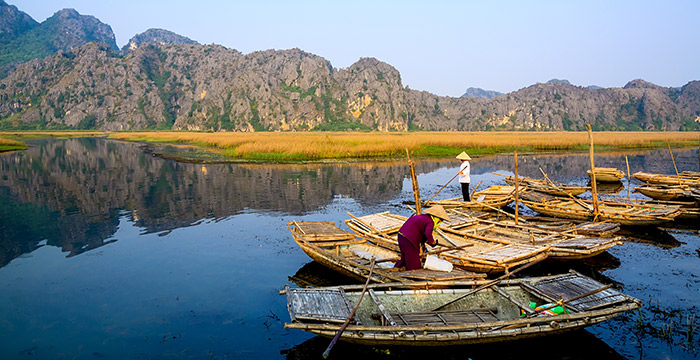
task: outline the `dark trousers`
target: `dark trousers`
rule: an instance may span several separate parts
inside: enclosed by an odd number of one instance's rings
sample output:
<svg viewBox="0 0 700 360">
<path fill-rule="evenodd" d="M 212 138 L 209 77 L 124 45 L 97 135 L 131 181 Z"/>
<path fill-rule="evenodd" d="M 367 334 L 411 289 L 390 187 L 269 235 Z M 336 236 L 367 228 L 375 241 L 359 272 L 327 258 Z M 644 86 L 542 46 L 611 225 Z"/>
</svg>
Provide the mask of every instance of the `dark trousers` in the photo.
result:
<svg viewBox="0 0 700 360">
<path fill-rule="evenodd" d="M 416 248 L 414 244 L 399 233 L 397 238 L 400 250 L 401 258 L 393 267 L 400 267 L 405 266 L 406 270 L 422 269 L 422 264 L 420 256 L 420 250 Z"/>
<path fill-rule="evenodd" d="M 470 183 L 459 183 L 461 184 L 461 188 L 464 201 L 470 201 L 469 184 Z"/>
</svg>

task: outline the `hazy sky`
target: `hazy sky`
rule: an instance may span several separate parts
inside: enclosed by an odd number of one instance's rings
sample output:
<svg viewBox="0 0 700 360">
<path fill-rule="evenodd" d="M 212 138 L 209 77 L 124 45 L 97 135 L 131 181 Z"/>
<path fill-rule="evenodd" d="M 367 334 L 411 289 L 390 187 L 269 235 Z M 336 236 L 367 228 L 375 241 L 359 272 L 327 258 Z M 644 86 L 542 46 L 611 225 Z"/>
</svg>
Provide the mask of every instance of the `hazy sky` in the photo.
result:
<svg viewBox="0 0 700 360">
<path fill-rule="evenodd" d="M 388 1 L 252 0 L 246 1 L 184 0 L 5 0 L 41 22 L 62 8 L 73 8 L 83 15 L 92 15 L 113 28 L 120 49 L 133 36 L 150 28 L 163 28 L 205 44 L 215 43 L 247 53 L 259 50 L 299 48 L 327 59 L 337 68 L 347 68 L 362 57 L 373 57 L 392 65 L 401 73 L 403 85 L 445 96 L 461 96 L 468 87 L 508 92 L 553 79 L 568 79 L 572 84 L 582 86 L 623 87 L 629 80 L 642 79 L 662 86 L 679 87 L 693 80 L 700 80 L 700 0 L 632 1 L 603 0 L 573 1 L 490 1 L 406 0 Z"/>
</svg>

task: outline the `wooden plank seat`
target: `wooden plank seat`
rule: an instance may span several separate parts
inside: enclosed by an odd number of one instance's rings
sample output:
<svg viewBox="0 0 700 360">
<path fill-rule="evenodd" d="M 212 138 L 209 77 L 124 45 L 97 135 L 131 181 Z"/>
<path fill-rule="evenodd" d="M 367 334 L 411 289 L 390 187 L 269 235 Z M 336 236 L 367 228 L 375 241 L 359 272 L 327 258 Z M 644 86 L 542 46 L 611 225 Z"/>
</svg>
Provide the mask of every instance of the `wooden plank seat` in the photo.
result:
<svg viewBox="0 0 700 360">
<path fill-rule="evenodd" d="M 425 326 L 443 326 L 482 323 L 499 321 L 496 308 L 479 308 L 475 309 L 427 312 L 393 313 L 390 314 L 391 318 L 400 326 L 404 325 Z"/>
</svg>

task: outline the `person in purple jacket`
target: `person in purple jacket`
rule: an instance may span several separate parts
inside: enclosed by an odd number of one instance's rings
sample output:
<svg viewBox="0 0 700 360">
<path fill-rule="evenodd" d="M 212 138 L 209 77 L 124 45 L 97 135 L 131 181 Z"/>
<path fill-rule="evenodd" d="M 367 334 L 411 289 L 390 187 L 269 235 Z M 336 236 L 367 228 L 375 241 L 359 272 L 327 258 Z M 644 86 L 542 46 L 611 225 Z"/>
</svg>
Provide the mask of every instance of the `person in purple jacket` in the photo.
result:
<svg viewBox="0 0 700 360">
<path fill-rule="evenodd" d="M 422 265 L 420 254 L 420 250 L 422 243 L 427 243 L 432 246 L 439 244 L 433 237 L 432 233 L 443 220 L 449 221 L 449 216 L 442 206 L 439 205 L 428 208 L 423 214 L 411 216 L 402 226 L 399 231 L 398 238 L 398 242 L 401 254 L 401 258 L 393 267 L 405 267 L 406 270 L 421 269 Z"/>
</svg>

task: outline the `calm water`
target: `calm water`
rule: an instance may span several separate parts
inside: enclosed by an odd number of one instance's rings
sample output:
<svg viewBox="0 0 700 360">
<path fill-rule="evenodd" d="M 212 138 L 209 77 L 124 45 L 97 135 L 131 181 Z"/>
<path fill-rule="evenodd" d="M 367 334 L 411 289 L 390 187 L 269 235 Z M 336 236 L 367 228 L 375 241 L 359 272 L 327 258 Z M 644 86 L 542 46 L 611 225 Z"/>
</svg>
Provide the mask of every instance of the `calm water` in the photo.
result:
<svg viewBox="0 0 700 360">
<path fill-rule="evenodd" d="M 349 212 L 360 215 L 390 210 L 407 216 L 409 210 L 401 202 L 413 199 L 406 162 L 323 165 L 182 164 L 150 155 L 141 145 L 100 139 L 38 140 L 28 150 L 0 155 L 0 359 L 281 359 L 318 359 L 330 341 L 298 330 L 284 330 L 283 323 L 289 319 L 284 297 L 277 294 L 285 285 L 338 284 L 352 282 L 313 263 L 294 243 L 285 226 L 290 220 L 323 220 L 341 224 Z M 569 335 L 500 345 L 402 350 L 338 344 L 332 355 L 336 358 L 357 358 L 524 359 L 695 359 L 700 354 L 700 268 L 698 224 L 685 223 L 678 229 L 632 229 L 627 243 L 589 261 L 543 266 L 533 271 L 545 273 L 565 271 L 570 267 L 605 281 L 618 283 L 623 291 L 644 301 L 644 309 Z M 540 167 L 554 180 L 585 185 L 586 154 L 571 156 L 519 155 L 519 174 L 541 178 Z M 423 198 L 429 197 L 458 171 L 458 161 L 418 161 L 417 172 Z M 503 182 L 495 173 L 512 174 L 513 156 L 498 156 L 473 160 L 472 186 L 481 182 L 480 189 Z M 667 150 L 627 153 L 631 171 L 675 173 Z M 678 169 L 698 171 L 698 150 L 674 150 Z M 626 169 L 625 154 L 602 154 L 596 156 L 596 166 Z M 440 193 L 439 198 L 460 196 L 456 181 Z M 626 198 L 627 189 L 612 188 L 610 192 Z"/>
</svg>

